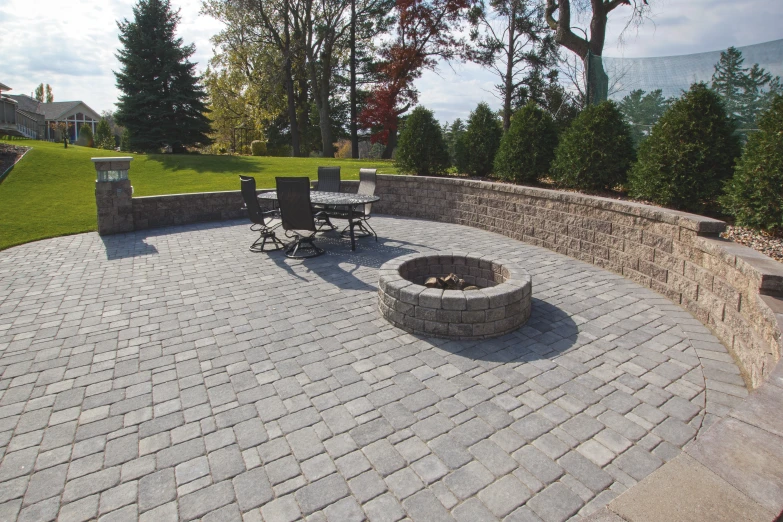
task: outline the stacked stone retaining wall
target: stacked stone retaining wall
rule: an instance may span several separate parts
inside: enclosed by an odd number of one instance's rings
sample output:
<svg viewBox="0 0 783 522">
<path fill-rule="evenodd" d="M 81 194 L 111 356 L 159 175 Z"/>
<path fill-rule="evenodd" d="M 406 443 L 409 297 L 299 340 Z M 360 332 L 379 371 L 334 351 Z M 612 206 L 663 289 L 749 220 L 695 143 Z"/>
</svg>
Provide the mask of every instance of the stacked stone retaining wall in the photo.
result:
<svg viewBox="0 0 783 522">
<path fill-rule="evenodd" d="M 725 222 L 696 215 L 630 202 L 566 192 L 452 178 L 380 175 L 376 192 L 382 199 L 373 207 L 373 212 L 455 223 L 484 229 L 559 252 L 620 274 L 667 297 L 687 310 L 712 329 L 735 357 L 750 388 L 759 386 L 775 366 L 782 352 L 781 329 L 783 321 L 783 265 L 751 249 L 717 237 L 725 228 Z M 693 342 L 699 350 L 698 338 Z"/>
<path fill-rule="evenodd" d="M 735 357 L 749 386 L 756 389 L 775 367 L 783 349 L 783 265 L 753 250 L 717 237 L 725 227 L 725 222 L 696 215 L 630 202 L 566 192 L 462 179 L 388 175 L 379 175 L 376 192 L 382 199 L 372 207 L 374 213 L 411 217 L 454 223 L 480 228 L 553 250 L 620 274 L 667 297 L 687 310 L 712 329 Z M 133 198 L 134 228 L 139 229 L 243 217 L 242 200 L 238 191 Z M 344 181 L 342 190 L 354 192 L 359 183 L 355 181 Z M 694 338 L 693 343 L 703 357 L 710 357 Z"/>
</svg>

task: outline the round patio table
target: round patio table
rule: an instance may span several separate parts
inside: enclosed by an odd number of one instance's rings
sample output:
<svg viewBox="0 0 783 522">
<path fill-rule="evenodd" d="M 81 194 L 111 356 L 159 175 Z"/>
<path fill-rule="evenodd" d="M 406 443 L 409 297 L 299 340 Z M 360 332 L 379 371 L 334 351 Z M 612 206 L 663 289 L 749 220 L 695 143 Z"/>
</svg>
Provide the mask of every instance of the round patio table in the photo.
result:
<svg viewBox="0 0 783 522">
<path fill-rule="evenodd" d="M 345 217 L 349 223 L 349 231 L 351 242 L 351 250 L 355 250 L 355 239 L 354 228 L 357 223 L 357 218 L 364 215 L 356 210 L 360 205 L 364 205 L 376 202 L 380 200 L 380 196 L 370 195 L 364 195 L 352 193 L 342 193 L 311 190 L 310 195 L 311 204 L 322 205 L 327 208 L 337 208 L 341 210 L 347 210 Z M 257 195 L 258 199 L 265 200 L 277 201 L 277 195 L 276 191 L 261 192 Z"/>
</svg>

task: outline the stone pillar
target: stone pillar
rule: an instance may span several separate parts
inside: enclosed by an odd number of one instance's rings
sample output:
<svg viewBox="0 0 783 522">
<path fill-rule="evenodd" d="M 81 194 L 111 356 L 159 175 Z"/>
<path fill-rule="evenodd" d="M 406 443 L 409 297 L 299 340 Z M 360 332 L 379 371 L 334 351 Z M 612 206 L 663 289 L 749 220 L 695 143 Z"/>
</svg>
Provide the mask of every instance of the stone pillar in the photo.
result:
<svg viewBox="0 0 783 522">
<path fill-rule="evenodd" d="M 102 158 L 92 158 L 97 172 L 96 188 L 95 192 L 97 209 L 98 231 L 100 235 L 105 235 L 133 231 L 134 227 L 132 208 L 132 188 L 127 174 L 133 157 L 104 157 Z"/>
</svg>

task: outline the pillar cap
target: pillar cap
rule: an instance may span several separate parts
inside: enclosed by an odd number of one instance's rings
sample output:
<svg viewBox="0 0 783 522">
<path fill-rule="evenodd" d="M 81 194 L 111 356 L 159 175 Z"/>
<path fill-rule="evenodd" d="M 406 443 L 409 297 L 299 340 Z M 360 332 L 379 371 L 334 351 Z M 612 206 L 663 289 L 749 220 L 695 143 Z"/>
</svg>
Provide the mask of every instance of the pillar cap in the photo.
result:
<svg viewBox="0 0 783 522">
<path fill-rule="evenodd" d="M 131 157 L 94 157 L 90 160 L 96 163 L 101 162 L 105 162 L 107 161 L 110 162 L 131 161 L 135 158 Z"/>
</svg>

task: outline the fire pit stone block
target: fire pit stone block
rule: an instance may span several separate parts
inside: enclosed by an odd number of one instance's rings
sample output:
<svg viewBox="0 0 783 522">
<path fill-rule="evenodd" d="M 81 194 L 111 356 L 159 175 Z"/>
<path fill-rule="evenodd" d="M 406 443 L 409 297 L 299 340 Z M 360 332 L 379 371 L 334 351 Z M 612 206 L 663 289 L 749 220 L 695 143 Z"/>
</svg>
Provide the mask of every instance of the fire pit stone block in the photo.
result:
<svg viewBox="0 0 783 522">
<path fill-rule="evenodd" d="M 394 325 L 409 332 L 443 338 L 466 340 L 496 337 L 517 329 L 529 319 L 531 310 L 532 278 L 521 266 L 508 260 L 480 253 L 449 252 L 425 254 L 419 253 L 400 257 L 383 264 L 379 274 L 379 307 L 382 315 Z M 443 277 L 452 272 L 468 284 L 478 286 L 479 290 L 446 290 L 424 287 L 424 281 L 429 277 Z"/>
</svg>

